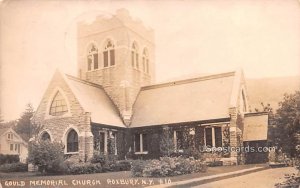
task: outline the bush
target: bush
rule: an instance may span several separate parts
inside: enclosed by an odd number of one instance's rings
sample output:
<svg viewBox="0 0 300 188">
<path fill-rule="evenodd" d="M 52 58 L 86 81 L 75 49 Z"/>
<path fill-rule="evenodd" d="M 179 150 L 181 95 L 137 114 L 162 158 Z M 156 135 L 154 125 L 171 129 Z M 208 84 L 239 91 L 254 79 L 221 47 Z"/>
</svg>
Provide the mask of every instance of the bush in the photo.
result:
<svg viewBox="0 0 300 188">
<path fill-rule="evenodd" d="M 141 160 L 136 160 L 132 162 L 131 172 L 133 176 L 138 177 L 142 177 L 143 175 L 143 171 L 145 167 L 145 166 L 147 163 L 147 161 Z"/>
<path fill-rule="evenodd" d="M 115 171 L 130 171 L 131 169 L 131 161 L 125 160 L 121 160 L 123 161 L 118 161 L 114 164 L 111 165 L 112 170 Z"/>
<path fill-rule="evenodd" d="M 203 160 L 195 160 L 194 158 L 174 157 L 163 157 L 159 159 L 161 160 L 151 160 L 143 161 L 141 160 L 133 161 L 131 171 L 133 176 L 138 177 L 156 177 L 173 176 L 177 175 L 193 173 L 200 172 L 204 172 L 207 170 L 207 166 Z"/>
<path fill-rule="evenodd" d="M 28 161 L 34 165 L 38 166 L 39 171 L 43 173 L 63 173 L 65 172 L 67 167 L 66 166 L 64 162 L 64 157 L 63 146 L 62 144 L 57 142 L 41 141 L 37 141 L 35 142 L 31 142 L 29 146 L 29 159 Z"/>
<path fill-rule="evenodd" d="M 174 154 L 170 155 L 174 157 L 179 157 L 181 156 L 186 158 L 193 157 L 194 159 L 201 160 L 203 159 L 203 152 L 202 154 L 199 150 L 192 148 L 187 148 L 189 149 L 184 149 L 183 152 L 172 153 Z"/>
<path fill-rule="evenodd" d="M 24 172 L 28 171 L 28 164 L 21 163 L 19 162 L 20 163 L 16 163 L 6 164 L 0 165 L 0 171 L 3 172 Z"/>
<path fill-rule="evenodd" d="M 115 155 L 105 155 L 101 153 L 97 152 L 95 152 L 92 159 L 91 158 L 91 163 L 94 164 L 100 164 L 103 172 L 112 171 L 126 171 L 131 169 L 131 162 L 126 160 L 122 161 L 117 161 L 117 156 Z"/>
<path fill-rule="evenodd" d="M 203 157 L 205 158 L 206 162 L 209 167 L 222 166 L 223 164 L 222 160 L 221 162 L 221 157 L 222 153 L 216 152 L 212 152 L 210 153 L 203 153 Z"/>
<path fill-rule="evenodd" d="M 284 182 L 275 184 L 275 187 L 278 188 L 285 187 L 298 188 L 300 185 L 300 145 L 297 145 L 296 147 L 296 151 L 295 166 L 298 171 L 298 172 L 296 175 L 295 173 L 291 174 L 285 174 L 285 178 L 286 180 Z"/>
<path fill-rule="evenodd" d="M 0 165 L 5 164 L 16 163 L 20 162 L 20 160 L 19 155 L 12 155 L 4 154 L 0 154 Z"/>
<path fill-rule="evenodd" d="M 103 166 L 105 164 L 106 164 L 108 159 L 107 158 L 104 154 L 98 152 L 94 152 L 93 156 L 91 160 L 91 163 L 99 163 Z"/>
<path fill-rule="evenodd" d="M 73 174 L 86 174 L 99 173 L 103 172 L 102 169 L 101 165 L 99 164 L 84 163 L 80 163 L 78 164 L 74 164 L 68 167 L 69 168 L 68 173 Z"/>
</svg>

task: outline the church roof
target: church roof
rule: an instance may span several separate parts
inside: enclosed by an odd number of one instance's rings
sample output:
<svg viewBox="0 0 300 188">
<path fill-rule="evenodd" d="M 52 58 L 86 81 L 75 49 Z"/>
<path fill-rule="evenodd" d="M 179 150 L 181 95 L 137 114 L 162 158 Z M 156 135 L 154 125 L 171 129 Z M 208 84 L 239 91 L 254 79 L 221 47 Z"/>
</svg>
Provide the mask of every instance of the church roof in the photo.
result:
<svg viewBox="0 0 300 188">
<path fill-rule="evenodd" d="M 123 122 L 116 107 L 100 85 L 94 84 L 66 74 L 66 81 L 84 110 L 91 113 L 91 122 L 97 123 L 116 126 L 121 127 L 125 127 Z"/>
<path fill-rule="evenodd" d="M 229 72 L 227 73 L 207 76 L 185 80 L 171 82 L 143 87 L 140 92 L 135 103 L 133 111 L 133 115 L 131 127 L 137 127 L 155 125 L 170 124 L 175 123 L 196 121 L 217 119 L 229 117 L 229 109 L 234 101 L 232 99 L 236 92 L 235 92 L 238 88 L 233 86 L 237 83 L 236 78 L 236 72 Z"/>
</svg>

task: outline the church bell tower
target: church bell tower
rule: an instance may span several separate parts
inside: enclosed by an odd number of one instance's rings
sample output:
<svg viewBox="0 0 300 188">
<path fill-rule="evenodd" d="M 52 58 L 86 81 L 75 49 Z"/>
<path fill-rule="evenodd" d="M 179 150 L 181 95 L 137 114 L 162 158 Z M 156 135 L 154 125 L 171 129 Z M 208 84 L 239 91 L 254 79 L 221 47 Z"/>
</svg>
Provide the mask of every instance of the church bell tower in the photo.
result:
<svg viewBox="0 0 300 188">
<path fill-rule="evenodd" d="M 145 27 L 141 21 L 133 19 L 125 9 L 116 10 L 116 15 L 108 15 L 98 16 L 93 23 L 89 24 L 84 22 L 80 22 L 77 29 L 78 61 L 78 78 L 101 85 L 117 107 L 124 122 L 129 127 L 132 115 L 132 108 L 141 87 L 146 85 L 150 85 L 154 79 L 154 34 L 153 30 Z"/>
</svg>

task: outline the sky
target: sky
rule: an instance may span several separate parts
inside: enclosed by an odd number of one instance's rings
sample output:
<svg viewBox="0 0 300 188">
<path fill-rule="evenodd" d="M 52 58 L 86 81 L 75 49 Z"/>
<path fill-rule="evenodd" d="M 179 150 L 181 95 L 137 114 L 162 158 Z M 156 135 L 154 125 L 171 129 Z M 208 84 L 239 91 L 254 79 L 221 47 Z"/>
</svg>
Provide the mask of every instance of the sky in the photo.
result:
<svg viewBox="0 0 300 188">
<path fill-rule="evenodd" d="M 24 110 L 26 104 L 31 103 L 36 109 L 56 68 L 67 74 L 76 75 L 77 64 L 76 55 L 76 23 L 81 20 L 91 20 L 97 15 L 105 14 L 112 15 L 117 9 L 124 8 L 128 10 L 133 18 L 141 20 L 147 27 L 151 27 L 155 32 L 155 55 L 156 77 L 157 82 L 183 77 L 230 71 L 242 68 L 247 78 L 281 77 L 286 76 L 300 76 L 300 3 L 296 0 L 262 0 L 258 1 L 248 0 L 213 0 L 191 1 L 176 0 L 164 1 L 122 1 L 118 0 L 102 1 L 49 1 L 21 1 L 12 0 L 1 2 L 0 18 L 0 114 L 5 121 L 17 119 Z"/>
</svg>

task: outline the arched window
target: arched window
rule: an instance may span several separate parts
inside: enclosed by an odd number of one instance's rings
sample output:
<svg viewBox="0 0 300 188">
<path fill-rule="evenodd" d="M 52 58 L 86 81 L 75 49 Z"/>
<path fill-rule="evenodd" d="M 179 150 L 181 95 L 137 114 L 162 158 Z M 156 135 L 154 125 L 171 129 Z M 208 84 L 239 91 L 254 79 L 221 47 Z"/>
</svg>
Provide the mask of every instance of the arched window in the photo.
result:
<svg viewBox="0 0 300 188">
<path fill-rule="evenodd" d="M 148 50 L 145 48 L 144 47 L 143 54 L 143 59 L 142 57 L 143 65 L 143 71 L 147 73 L 149 73 L 149 57 Z"/>
<path fill-rule="evenodd" d="M 66 101 L 60 92 L 58 91 L 55 95 L 52 102 L 50 107 L 50 111 L 49 114 L 53 116 L 60 116 L 68 112 L 67 104 Z"/>
<path fill-rule="evenodd" d="M 76 131 L 72 129 L 68 134 L 67 139 L 67 152 L 78 152 L 78 135 Z"/>
<path fill-rule="evenodd" d="M 93 44 L 92 43 L 88 49 L 87 61 L 88 65 L 88 71 L 95 69 L 98 69 L 98 51 L 97 47 Z"/>
<path fill-rule="evenodd" d="M 132 66 L 135 68 L 139 69 L 139 60 L 138 62 L 139 57 L 137 44 L 134 42 L 132 46 L 131 56 Z"/>
<path fill-rule="evenodd" d="M 111 40 L 107 40 L 106 44 L 104 48 L 103 54 L 104 62 L 104 67 L 114 66 L 115 64 L 115 51 L 114 46 Z"/>
<path fill-rule="evenodd" d="M 50 136 L 48 132 L 44 132 L 41 137 L 42 140 L 45 141 L 51 141 L 51 140 Z"/>
</svg>

